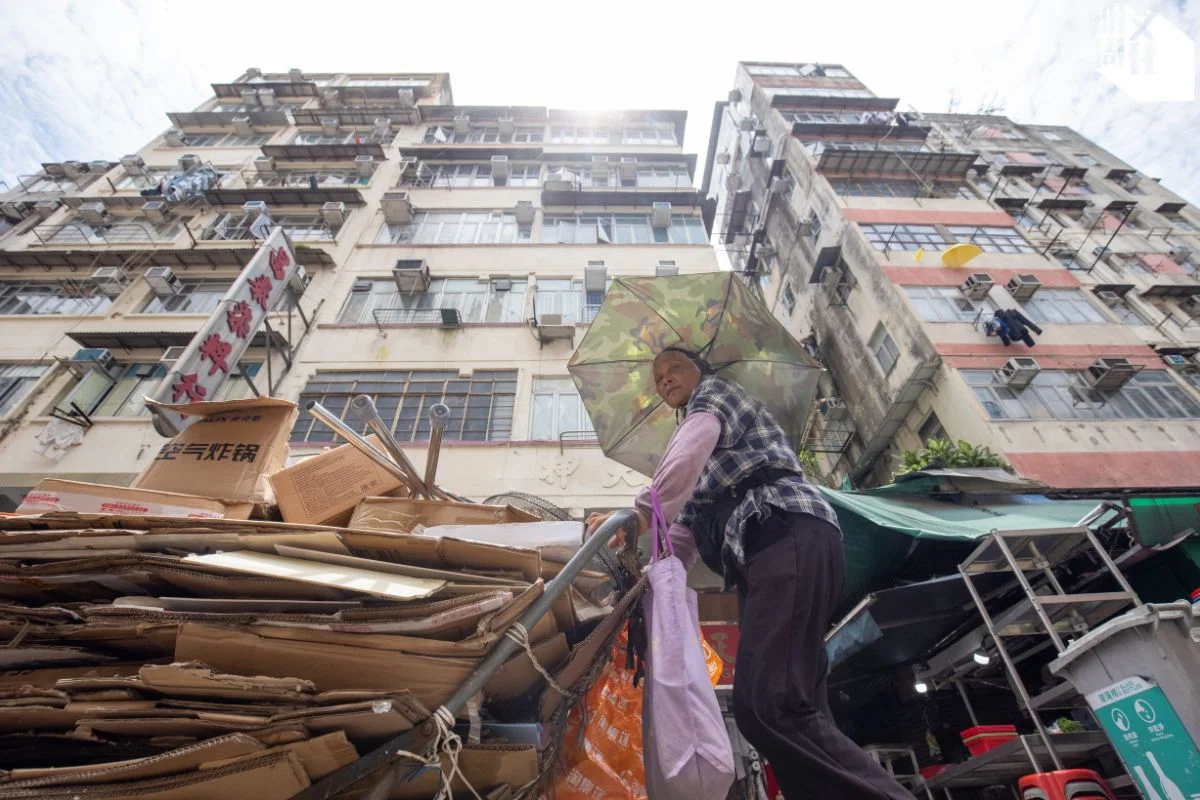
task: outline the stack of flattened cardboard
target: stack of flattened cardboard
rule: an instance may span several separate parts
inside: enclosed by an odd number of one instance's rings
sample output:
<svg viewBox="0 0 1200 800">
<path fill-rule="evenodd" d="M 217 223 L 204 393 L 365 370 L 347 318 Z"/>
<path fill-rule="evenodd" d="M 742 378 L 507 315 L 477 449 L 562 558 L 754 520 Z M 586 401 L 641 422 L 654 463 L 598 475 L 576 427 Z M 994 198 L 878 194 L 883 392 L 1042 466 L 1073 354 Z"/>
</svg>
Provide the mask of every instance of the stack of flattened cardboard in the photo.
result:
<svg viewBox="0 0 1200 800">
<path fill-rule="evenodd" d="M 170 407 L 199 420 L 163 446 L 131 488 L 43 480 L 13 517 L 0 517 L 0 798 L 286 798 L 354 761 L 372 748 L 422 723 L 457 690 L 515 621 L 537 600 L 583 533 L 580 523 L 544 523 L 516 508 L 411 498 L 394 474 L 353 446 L 338 447 L 286 468 L 286 440 L 297 410 L 288 402 L 262 399 Z M 550 611 L 528 629 L 531 654 L 521 650 L 492 675 L 456 727 L 465 742 L 457 767 L 481 796 L 516 797 L 537 778 L 549 720 L 564 698 L 545 689 L 544 668 L 570 688 L 588 669 L 623 618 L 630 594 L 613 610 L 596 601 L 605 577 L 592 572 L 555 600 Z M 415 780 L 394 785 L 391 798 L 426 798 L 437 793 L 441 776 L 431 769 Z M 367 790 L 361 782 L 343 794 L 360 798 Z"/>
</svg>

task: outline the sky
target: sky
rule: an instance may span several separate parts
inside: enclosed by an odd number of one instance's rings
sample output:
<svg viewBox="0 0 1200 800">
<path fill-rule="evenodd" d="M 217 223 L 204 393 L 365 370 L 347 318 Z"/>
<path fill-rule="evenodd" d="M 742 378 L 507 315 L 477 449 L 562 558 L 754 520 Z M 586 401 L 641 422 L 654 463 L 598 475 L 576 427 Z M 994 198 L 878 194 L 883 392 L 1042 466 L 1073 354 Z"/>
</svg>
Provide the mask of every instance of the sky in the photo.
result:
<svg viewBox="0 0 1200 800">
<path fill-rule="evenodd" d="M 801 0 L 696 4 L 655 2 L 425 2 L 210 0 L 183 3 L 178 0 L 0 0 L 0 178 L 12 185 L 17 175 L 35 172 L 42 161 L 111 159 L 133 151 L 169 126 L 165 112 L 190 110 L 211 96 L 210 82 L 231 82 L 250 66 L 273 71 L 449 71 L 458 105 L 538 105 L 565 108 L 674 108 L 689 111 L 685 151 L 704 155 L 714 101 L 727 95 L 738 60 L 841 63 L 880 96 L 901 97 L 901 106 L 928 112 L 973 112 L 990 105 L 1018 122 L 1070 126 L 1191 201 L 1200 204 L 1200 109 L 1192 85 L 1161 65 L 1193 62 L 1200 31 L 1200 3 L 1181 0 L 1125 4 L 1158 16 L 1150 36 L 1159 44 L 1158 68 L 1129 94 L 1099 71 L 1106 38 L 1097 16 L 1110 0 L 1011 0 L 1002 4 L 947 0 L 806 2 Z M 1189 101 L 1155 102 L 1154 98 L 1174 94 L 1193 98 Z"/>
</svg>

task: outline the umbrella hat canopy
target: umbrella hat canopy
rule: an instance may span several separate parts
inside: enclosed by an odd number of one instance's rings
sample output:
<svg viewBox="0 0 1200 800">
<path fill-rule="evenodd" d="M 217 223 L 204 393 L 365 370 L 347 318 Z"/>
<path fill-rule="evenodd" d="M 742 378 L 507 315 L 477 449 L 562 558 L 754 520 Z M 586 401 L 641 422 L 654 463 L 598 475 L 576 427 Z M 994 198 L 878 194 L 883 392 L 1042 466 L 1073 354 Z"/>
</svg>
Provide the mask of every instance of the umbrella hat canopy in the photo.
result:
<svg viewBox="0 0 1200 800">
<path fill-rule="evenodd" d="M 765 405 L 797 447 L 815 394 L 820 367 L 737 275 L 729 271 L 655 278 L 623 277 L 614 279 L 601 308 L 568 365 L 606 456 L 651 476 L 676 427 L 675 413 L 655 393 L 652 368 L 654 358 L 666 347 L 679 346 L 699 353 L 717 374 L 740 384 Z"/>
</svg>

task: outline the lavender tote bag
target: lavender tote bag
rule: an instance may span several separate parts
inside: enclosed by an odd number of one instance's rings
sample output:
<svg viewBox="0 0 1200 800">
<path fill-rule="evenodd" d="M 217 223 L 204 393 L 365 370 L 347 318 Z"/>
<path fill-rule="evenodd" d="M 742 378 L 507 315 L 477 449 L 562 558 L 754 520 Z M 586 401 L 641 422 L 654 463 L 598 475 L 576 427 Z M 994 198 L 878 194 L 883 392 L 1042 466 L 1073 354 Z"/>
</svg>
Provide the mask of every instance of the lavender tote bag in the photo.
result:
<svg viewBox="0 0 1200 800">
<path fill-rule="evenodd" d="M 686 571 L 681 561 L 675 557 L 657 494 L 652 491 L 653 511 L 652 559 L 647 569 L 648 581 L 643 604 L 648 639 L 646 680 L 643 697 L 643 753 L 647 794 L 651 800 L 704 800 L 726 797 L 735 777 L 731 742 L 709 676 L 700 640 L 696 593 L 686 585 Z M 666 548 L 665 556 L 660 553 L 660 544 Z"/>
</svg>

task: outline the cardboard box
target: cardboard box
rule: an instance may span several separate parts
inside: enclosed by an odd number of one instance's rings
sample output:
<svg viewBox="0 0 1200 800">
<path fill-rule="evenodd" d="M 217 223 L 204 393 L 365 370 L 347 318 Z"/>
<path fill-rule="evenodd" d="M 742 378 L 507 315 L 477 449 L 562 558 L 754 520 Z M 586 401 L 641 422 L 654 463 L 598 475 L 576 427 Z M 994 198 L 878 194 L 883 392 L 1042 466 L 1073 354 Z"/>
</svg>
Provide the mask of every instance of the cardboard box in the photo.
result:
<svg viewBox="0 0 1200 800">
<path fill-rule="evenodd" d="M 151 463 L 133 483 L 136 488 L 173 492 L 193 493 L 202 489 L 207 497 L 262 503 L 271 502 L 272 497 L 267 476 L 281 469 L 286 461 L 288 439 L 298 413 L 295 403 L 267 397 L 244 400 L 173 405 L 147 400 L 147 405 L 171 410 L 186 416 L 199 418 L 176 437 L 163 445 Z"/>
<path fill-rule="evenodd" d="M 229 502 L 188 494 L 52 479 L 45 479 L 29 492 L 17 509 L 16 514 L 30 515 L 57 511 L 164 516 L 217 519 L 248 519 L 254 505 L 248 502 Z"/>
<path fill-rule="evenodd" d="M 349 524 L 355 508 L 364 497 L 381 495 L 402 485 L 394 475 L 380 467 L 349 443 L 315 455 L 277 472 L 269 478 L 283 519 L 290 523 L 322 524 L 343 527 Z M 367 439 L 381 451 L 383 446 L 374 435 Z"/>
<path fill-rule="evenodd" d="M 367 497 L 360 502 L 354 512 L 349 527 L 360 529 L 393 532 L 409 532 L 418 524 L 423 526 L 493 524 L 540 521 L 537 517 L 524 511 L 508 505 L 491 505 L 445 501 L 437 501 L 384 497 Z"/>
</svg>

